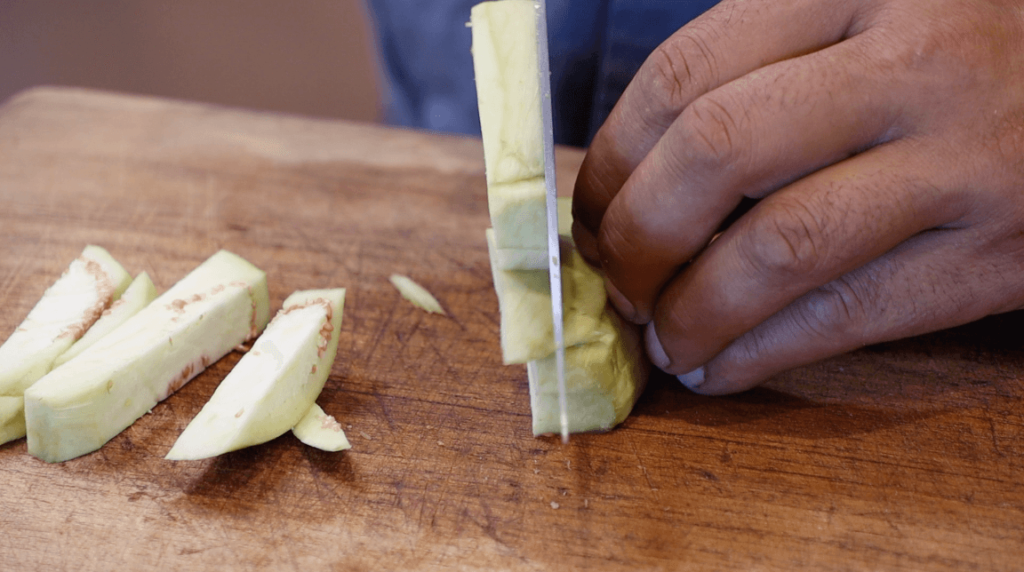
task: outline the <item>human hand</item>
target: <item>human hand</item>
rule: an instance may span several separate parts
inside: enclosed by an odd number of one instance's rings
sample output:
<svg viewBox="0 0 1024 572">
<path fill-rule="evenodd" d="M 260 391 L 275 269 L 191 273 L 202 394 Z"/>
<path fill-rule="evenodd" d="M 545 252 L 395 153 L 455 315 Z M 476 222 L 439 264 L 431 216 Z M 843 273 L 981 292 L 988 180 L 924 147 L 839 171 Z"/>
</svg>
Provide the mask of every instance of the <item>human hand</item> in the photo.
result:
<svg viewBox="0 0 1024 572">
<path fill-rule="evenodd" d="M 1024 307 L 1024 2 L 1017 0 L 725 0 L 664 43 L 644 64 L 595 138 L 579 173 L 574 196 L 574 238 L 585 256 L 600 263 L 607 276 L 610 297 L 623 315 L 636 323 L 647 323 L 647 346 L 653 362 L 702 394 L 741 392 L 783 370 L 867 345 L 955 326 L 992 314 Z M 763 199 L 711 242 L 722 223 L 745 197 Z"/>
</svg>

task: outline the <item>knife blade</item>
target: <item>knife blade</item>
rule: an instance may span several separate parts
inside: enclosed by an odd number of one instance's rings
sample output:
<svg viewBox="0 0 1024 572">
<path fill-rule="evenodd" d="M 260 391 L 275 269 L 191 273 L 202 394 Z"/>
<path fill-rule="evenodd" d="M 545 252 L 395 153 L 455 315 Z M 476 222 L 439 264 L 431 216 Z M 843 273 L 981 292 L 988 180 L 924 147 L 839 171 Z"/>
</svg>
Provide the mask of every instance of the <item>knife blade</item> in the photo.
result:
<svg viewBox="0 0 1024 572">
<path fill-rule="evenodd" d="M 559 406 L 559 419 L 562 443 L 568 443 L 569 435 L 567 394 L 565 372 L 564 318 L 563 311 L 560 245 L 558 230 L 557 197 L 554 150 L 552 109 L 546 12 L 546 0 L 535 0 L 536 11 L 538 68 L 541 102 L 544 152 L 544 166 L 546 197 L 548 259 L 551 294 L 553 326 Z"/>
</svg>

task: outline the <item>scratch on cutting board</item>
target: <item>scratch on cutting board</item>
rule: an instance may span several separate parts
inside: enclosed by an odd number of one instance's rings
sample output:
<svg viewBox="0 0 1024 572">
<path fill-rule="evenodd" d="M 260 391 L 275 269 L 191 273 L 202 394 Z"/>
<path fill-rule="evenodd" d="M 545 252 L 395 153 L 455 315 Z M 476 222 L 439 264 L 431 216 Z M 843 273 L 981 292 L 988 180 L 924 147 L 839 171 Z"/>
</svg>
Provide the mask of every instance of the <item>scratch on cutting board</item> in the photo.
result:
<svg viewBox="0 0 1024 572">
<path fill-rule="evenodd" d="M 196 548 L 192 548 L 184 547 L 178 550 L 178 555 L 188 556 L 202 553 L 219 547 L 217 546 L 206 546 L 208 547 Z"/>
<path fill-rule="evenodd" d="M 450 482 L 457 463 L 454 459 L 448 466 L 448 469 L 442 480 L 437 500 L 432 506 L 433 510 L 429 513 L 429 524 L 432 529 L 436 524 L 436 519 L 448 491 Z M 417 526 L 422 528 L 426 514 L 427 503 L 423 502 L 421 506 L 420 514 L 417 520 Z"/>
<path fill-rule="evenodd" d="M 437 363 L 443 367 L 449 375 L 450 375 L 461 385 L 466 382 L 459 373 L 458 368 L 454 367 L 447 354 L 437 347 L 435 342 L 437 337 L 431 336 L 428 339 L 428 345 L 437 358 Z"/>
<path fill-rule="evenodd" d="M 483 522 L 474 517 L 470 507 L 464 507 L 461 513 L 462 517 L 471 522 L 481 529 L 484 533 L 498 544 L 506 548 L 510 548 L 509 544 L 504 541 L 498 534 L 499 529 L 500 519 L 494 515 L 489 505 L 485 502 L 481 502 L 480 506 Z"/>
<path fill-rule="evenodd" d="M 627 436 L 627 440 L 638 463 L 638 466 L 642 472 L 650 490 L 656 493 L 659 489 L 652 484 L 646 467 L 632 438 Z"/>
<path fill-rule="evenodd" d="M 396 430 L 396 425 L 393 419 L 389 406 L 382 395 L 378 392 L 373 392 L 373 396 L 381 410 L 383 416 L 390 430 Z"/>
<path fill-rule="evenodd" d="M 417 313 L 418 318 L 408 332 L 398 333 L 396 335 L 400 343 L 399 351 L 404 353 L 408 347 L 411 340 L 418 331 L 421 326 L 423 317 L 423 313 Z"/>
<path fill-rule="evenodd" d="M 429 522 L 431 529 L 435 526 L 438 513 L 443 505 L 450 488 L 452 477 L 456 469 L 460 464 L 464 457 L 460 455 L 454 455 L 447 467 L 447 471 L 442 480 L 437 500 L 433 505 L 433 510 L 430 514 Z M 425 515 L 426 503 L 421 504 L 420 514 L 417 520 L 417 525 L 422 527 Z M 463 434 L 470 430 L 464 429 Z M 449 409 L 454 408 L 449 403 Z M 460 439 L 456 438 L 457 442 Z"/>
<path fill-rule="evenodd" d="M 1001 450 L 994 420 L 990 418 L 988 421 L 991 436 L 992 444 L 993 451 L 1000 457 L 1004 458 L 1008 455 Z"/>
<path fill-rule="evenodd" d="M 376 330 L 370 342 L 370 346 L 363 358 L 364 362 L 369 362 L 376 352 L 386 332 L 393 321 L 395 310 L 395 305 L 391 305 L 388 309 L 383 321 Z"/>
<path fill-rule="evenodd" d="M 361 356 L 363 361 L 368 363 L 374 355 L 394 318 L 394 314 L 397 306 L 393 304 L 388 306 L 387 313 L 384 317 L 383 321 L 376 327 L 370 340 L 368 349 Z M 357 277 L 362 275 L 364 259 L 364 244 L 361 240 L 357 252 Z M 361 324 L 354 324 L 358 327 Z"/>
<path fill-rule="evenodd" d="M 477 314 L 481 316 L 494 327 L 491 331 L 496 333 L 500 332 L 500 320 L 499 320 L 496 312 L 490 310 L 486 311 L 476 308 L 475 311 Z"/>
</svg>

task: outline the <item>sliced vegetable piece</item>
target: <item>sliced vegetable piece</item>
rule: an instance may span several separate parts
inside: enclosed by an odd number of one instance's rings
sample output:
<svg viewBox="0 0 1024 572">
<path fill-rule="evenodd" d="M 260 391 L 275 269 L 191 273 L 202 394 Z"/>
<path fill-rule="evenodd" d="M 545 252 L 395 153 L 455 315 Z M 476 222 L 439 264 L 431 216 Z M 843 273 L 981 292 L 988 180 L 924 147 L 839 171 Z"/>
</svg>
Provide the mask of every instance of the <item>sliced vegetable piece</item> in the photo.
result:
<svg viewBox="0 0 1024 572">
<path fill-rule="evenodd" d="M 351 446 L 340 424 L 331 416 L 325 413 L 320 406 L 314 403 L 314 404 L 296 426 L 292 428 L 293 434 L 304 444 L 329 452 L 335 452 L 350 449 Z"/>
<path fill-rule="evenodd" d="M 514 247 L 504 248 L 496 245 L 491 252 L 491 261 L 493 266 L 500 270 L 548 270 L 547 253 L 547 244 L 540 248 L 520 248 Z M 571 210 L 571 197 L 558 197 L 559 206 L 558 211 L 559 234 L 570 238 L 572 221 Z M 546 215 L 542 212 L 534 215 L 546 221 Z M 546 225 L 543 229 L 533 231 L 546 234 Z M 492 226 L 498 226 L 492 220 Z"/>
<path fill-rule="evenodd" d="M 576 249 L 567 231 L 562 236 L 562 270 L 566 344 L 566 377 L 570 433 L 610 429 L 625 420 L 646 383 L 649 371 L 638 327 L 623 320 L 608 303 L 602 274 L 588 265 Z M 534 435 L 560 432 L 560 426 L 548 273 L 544 270 L 499 270 L 494 261 L 493 234 L 487 233 L 492 259 L 492 270 L 501 316 L 501 340 L 505 364 L 527 362 Z M 570 201 L 559 199 L 560 215 L 570 213 Z"/>
<path fill-rule="evenodd" d="M 472 51 L 488 186 L 497 183 L 511 183 L 544 176 L 540 85 L 537 71 L 536 10 L 533 0 L 503 0 L 478 4 L 471 9 Z"/>
<path fill-rule="evenodd" d="M 540 97 L 536 32 L 536 3 L 531 0 L 503 0 L 478 4 L 471 11 L 474 69 L 476 77 L 492 229 L 487 234 L 492 270 L 501 313 L 501 340 L 504 363 L 527 363 L 535 434 L 559 431 L 552 322 L 545 209 L 542 112 Z M 647 363 L 639 341 L 639 329 L 617 316 L 608 304 L 602 275 L 586 263 L 572 245 L 568 230 L 572 218 L 564 202 L 560 202 L 560 232 L 563 236 L 562 268 L 566 362 L 571 432 L 607 429 L 622 421 L 630 411 L 647 378 Z"/>
<path fill-rule="evenodd" d="M 25 436 L 24 397 L 0 396 L 0 444 L 2 444 Z"/>
<path fill-rule="evenodd" d="M 393 274 L 390 278 L 390 281 L 404 298 L 416 306 L 428 312 L 447 315 L 440 304 L 433 295 L 423 287 L 406 276 L 397 274 Z"/>
<path fill-rule="evenodd" d="M 59 364 L 60 357 L 92 328 L 101 314 L 120 296 L 130 281 L 130 275 L 101 247 L 89 245 L 82 254 L 43 296 L 24 321 L 0 348 L 0 396 L 16 397 L 5 406 L 6 420 L 0 419 L 0 444 L 26 436 L 22 397 L 25 390 Z"/>
<path fill-rule="evenodd" d="M 493 233 L 487 232 L 487 238 L 492 257 L 492 274 L 498 299 L 501 318 L 500 329 L 504 364 L 522 364 L 551 355 L 554 351 L 549 275 L 547 270 L 499 270 L 495 263 Z M 587 342 L 596 336 L 595 329 L 606 300 L 603 281 L 594 282 L 593 276 L 600 276 L 576 254 L 563 253 L 563 270 L 562 275 L 565 343 L 567 347 Z"/>
<path fill-rule="evenodd" d="M 298 291 L 289 297 L 264 333 L 219 386 L 205 406 L 186 428 L 165 458 L 173 460 L 195 460 L 211 457 L 274 439 L 294 427 L 307 413 L 324 386 L 336 356 L 345 296 L 345 289 Z"/>
<path fill-rule="evenodd" d="M 164 399 L 241 343 L 257 336 L 269 319 L 269 301 L 265 273 L 240 257 L 227 251 L 219 251 L 160 297 L 79 355 L 44 377 L 25 393 L 25 410 L 29 453 L 49 462 L 64 461 L 96 450 Z"/>
<path fill-rule="evenodd" d="M 478 4 L 471 9 L 472 46 L 485 164 L 489 210 L 497 249 L 547 250 L 543 133 L 540 86 L 537 73 L 536 10 L 533 0 L 503 0 Z M 536 260 L 509 258 L 507 264 L 519 262 L 534 265 Z"/>
<path fill-rule="evenodd" d="M 649 365 L 644 354 L 639 329 L 625 321 L 610 308 L 604 313 L 597 329 L 599 336 L 593 341 L 566 349 L 566 379 L 569 421 L 570 433 L 608 430 L 625 420 L 646 384 L 649 372 Z M 534 435 L 556 434 L 561 432 L 555 359 L 554 354 L 527 364 Z"/>
<path fill-rule="evenodd" d="M 154 300 L 157 296 L 157 290 L 147 272 L 142 272 L 135 278 L 124 292 L 101 316 L 86 333 L 65 352 L 55 360 L 54 367 L 60 366 L 79 354 L 107 334 L 115 329 Z"/>
<path fill-rule="evenodd" d="M 503 249 L 513 249 L 546 250 L 547 223 L 546 218 L 546 193 L 545 178 L 541 177 L 513 183 L 491 183 L 488 187 L 488 205 L 492 227 L 495 229 L 496 246 Z"/>
<path fill-rule="evenodd" d="M 103 248 L 89 244 L 67 270 L 47 291 L 21 324 L 0 348 L 0 396 L 22 396 L 25 390 L 51 370 L 56 359 L 87 331 L 128 286 L 131 280 L 130 276 L 116 260 Z"/>
<path fill-rule="evenodd" d="M 492 268 L 499 270 L 537 270 L 547 267 L 547 249 L 534 249 L 502 248 L 492 247 L 490 254 Z M 487 229 L 488 235 L 493 235 L 493 229 Z M 489 243 L 493 243 L 494 239 L 492 237 L 488 239 Z"/>
<path fill-rule="evenodd" d="M 554 353 L 554 346 L 549 274 L 547 270 L 499 270 L 495 263 L 495 250 L 492 235 L 489 231 L 487 237 L 492 259 L 492 274 L 499 303 L 501 340 L 504 364 L 518 364 L 544 358 Z M 565 344 L 569 347 L 592 341 L 601 335 L 598 326 L 606 309 L 607 298 L 602 275 L 587 264 L 580 254 L 568 243 L 563 240 L 562 280 Z"/>
</svg>

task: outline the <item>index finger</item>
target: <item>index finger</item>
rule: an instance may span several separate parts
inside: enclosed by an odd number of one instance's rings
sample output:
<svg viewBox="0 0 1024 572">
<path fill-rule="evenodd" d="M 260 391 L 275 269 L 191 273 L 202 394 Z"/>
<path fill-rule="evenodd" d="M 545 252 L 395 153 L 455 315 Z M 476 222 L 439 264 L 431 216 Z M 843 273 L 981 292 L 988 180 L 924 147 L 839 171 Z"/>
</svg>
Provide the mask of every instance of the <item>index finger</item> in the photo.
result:
<svg viewBox="0 0 1024 572">
<path fill-rule="evenodd" d="M 583 162 L 575 186 L 573 201 L 573 234 L 582 254 L 593 262 L 597 262 L 596 237 L 607 207 L 632 173 L 685 108 L 703 94 L 766 65 L 808 53 L 839 42 L 850 28 L 854 13 L 853 3 L 837 0 L 725 0 L 674 34 L 656 49 L 642 66 L 596 135 Z"/>
</svg>

